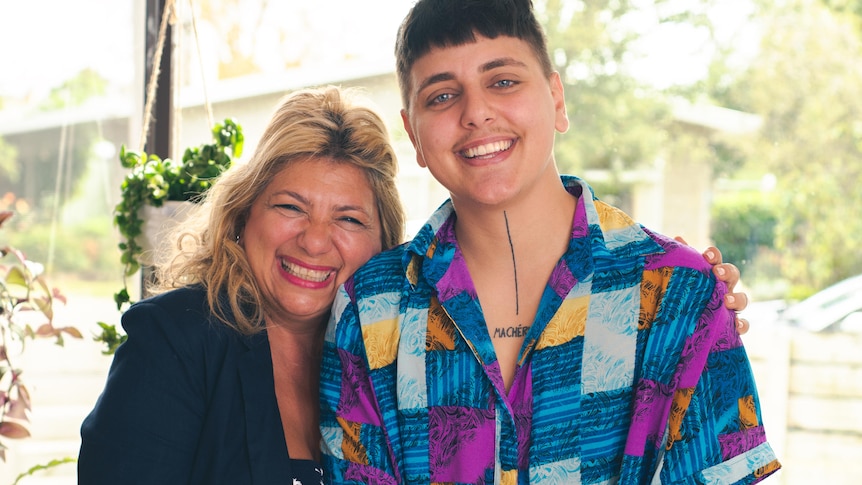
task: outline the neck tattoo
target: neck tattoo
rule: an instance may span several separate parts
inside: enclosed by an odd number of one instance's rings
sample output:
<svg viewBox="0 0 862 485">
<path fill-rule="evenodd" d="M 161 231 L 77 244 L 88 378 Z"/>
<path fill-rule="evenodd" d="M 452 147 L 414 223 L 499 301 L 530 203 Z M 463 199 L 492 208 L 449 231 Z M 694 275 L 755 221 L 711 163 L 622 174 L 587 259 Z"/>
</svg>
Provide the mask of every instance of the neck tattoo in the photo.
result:
<svg viewBox="0 0 862 485">
<path fill-rule="evenodd" d="M 516 262 L 513 245 L 506 211 L 504 211 L 504 217 L 506 228 L 507 236 L 512 256 L 513 269 L 514 275 L 515 294 L 516 298 L 515 300 L 516 306 L 516 316 L 519 315 L 519 299 L 518 282 Z"/>
</svg>

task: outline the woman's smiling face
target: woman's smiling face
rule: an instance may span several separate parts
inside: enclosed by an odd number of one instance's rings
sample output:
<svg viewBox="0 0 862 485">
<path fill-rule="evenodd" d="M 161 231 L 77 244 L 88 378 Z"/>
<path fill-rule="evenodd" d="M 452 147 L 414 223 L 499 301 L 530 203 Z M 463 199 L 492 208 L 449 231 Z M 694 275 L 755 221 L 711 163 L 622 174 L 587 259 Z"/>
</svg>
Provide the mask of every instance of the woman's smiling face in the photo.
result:
<svg viewBox="0 0 862 485">
<path fill-rule="evenodd" d="M 374 192 L 361 168 L 324 157 L 291 162 L 274 177 L 252 206 L 241 240 L 253 275 L 262 292 L 277 305 L 278 315 L 266 315 L 275 322 L 319 321 L 325 323 L 338 288 L 363 264 L 382 249 L 380 223 Z"/>
</svg>

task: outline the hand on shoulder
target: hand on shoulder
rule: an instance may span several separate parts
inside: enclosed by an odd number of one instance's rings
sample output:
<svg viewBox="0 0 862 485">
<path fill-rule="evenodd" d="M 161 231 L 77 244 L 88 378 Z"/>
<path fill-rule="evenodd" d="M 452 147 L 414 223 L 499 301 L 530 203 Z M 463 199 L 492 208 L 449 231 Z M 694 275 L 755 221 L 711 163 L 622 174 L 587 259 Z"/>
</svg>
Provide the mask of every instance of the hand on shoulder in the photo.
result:
<svg viewBox="0 0 862 485">
<path fill-rule="evenodd" d="M 705 249 L 702 254 L 705 260 L 713 266 L 712 270 L 716 277 L 727 285 L 728 292 L 725 296 L 724 302 L 726 307 L 732 310 L 736 313 L 735 320 L 737 331 L 741 334 L 747 333 L 750 327 L 749 322 L 745 319 L 739 317 L 739 312 L 745 309 L 748 304 L 748 296 L 744 291 L 733 292 L 740 279 L 740 271 L 734 264 L 723 262 L 722 255 L 718 248 L 710 246 Z M 673 239 L 679 242 L 688 245 L 684 238 L 678 236 Z"/>
</svg>

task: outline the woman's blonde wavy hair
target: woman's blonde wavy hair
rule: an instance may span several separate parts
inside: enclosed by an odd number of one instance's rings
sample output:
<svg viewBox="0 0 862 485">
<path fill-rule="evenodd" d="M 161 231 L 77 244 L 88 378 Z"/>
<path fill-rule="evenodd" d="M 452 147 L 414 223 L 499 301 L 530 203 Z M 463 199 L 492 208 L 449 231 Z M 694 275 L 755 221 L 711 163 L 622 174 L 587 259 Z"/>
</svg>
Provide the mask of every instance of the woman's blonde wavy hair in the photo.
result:
<svg viewBox="0 0 862 485">
<path fill-rule="evenodd" d="M 158 284 L 150 290 L 156 293 L 183 286 L 198 285 L 205 287 L 210 311 L 227 325 L 244 334 L 253 334 L 265 328 L 264 317 L 275 303 L 269 300 L 254 279 L 243 248 L 237 242 L 253 204 L 276 174 L 295 161 L 325 156 L 358 167 L 364 172 L 374 193 L 381 221 L 381 241 L 383 249 L 388 249 L 402 242 L 405 218 L 395 181 L 398 163 L 383 121 L 372 109 L 353 103 L 354 90 L 327 86 L 294 92 L 282 98 L 268 124 L 252 157 L 245 163 L 236 163 L 222 175 L 190 213 L 175 237 L 177 246 L 166 264 L 157 269 Z"/>
</svg>

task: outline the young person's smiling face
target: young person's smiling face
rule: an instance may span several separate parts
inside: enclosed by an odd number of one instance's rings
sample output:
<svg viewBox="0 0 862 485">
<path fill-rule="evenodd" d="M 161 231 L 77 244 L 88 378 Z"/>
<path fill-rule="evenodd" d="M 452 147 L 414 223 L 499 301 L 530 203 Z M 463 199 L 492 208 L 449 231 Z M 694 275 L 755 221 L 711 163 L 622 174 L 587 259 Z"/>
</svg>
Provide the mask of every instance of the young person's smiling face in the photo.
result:
<svg viewBox="0 0 862 485">
<path fill-rule="evenodd" d="M 382 249 L 381 230 L 375 195 L 362 169 L 350 164 L 323 158 L 292 162 L 279 172 L 253 204 L 241 240 L 253 275 L 262 291 L 277 305 L 280 315 L 267 315 L 277 320 L 308 321 L 314 324 L 324 322 L 333 302 L 338 286 L 343 283 L 363 264 Z"/>
<path fill-rule="evenodd" d="M 564 132 L 568 127 L 561 81 L 557 72 L 547 76 L 529 45 L 520 39 L 504 36 L 491 39 L 477 35 L 476 42 L 450 47 L 435 47 L 427 54 L 416 60 L 411 70 L 410 107 L 401 112 L 405 127 L 416 150 L 418 163 L 429 169 L 436 179 L 448 189 L 456 205 L 473 203 L 490 206 L 503 206 L 525 192 L 537 187 L 536 181 L 551 169 L 557 178 L 553 155 L 555 131 Z"/>
</svg>

